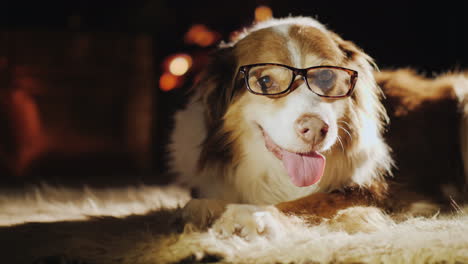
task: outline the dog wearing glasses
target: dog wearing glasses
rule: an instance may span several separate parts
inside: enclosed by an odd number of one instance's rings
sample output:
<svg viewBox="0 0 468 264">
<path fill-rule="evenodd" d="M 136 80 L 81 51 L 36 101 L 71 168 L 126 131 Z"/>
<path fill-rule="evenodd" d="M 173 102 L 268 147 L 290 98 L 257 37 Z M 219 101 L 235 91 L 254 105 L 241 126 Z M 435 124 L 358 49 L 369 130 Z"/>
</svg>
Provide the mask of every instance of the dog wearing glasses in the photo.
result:
<svg viewBox="0 0 468 264">
<path fill-rule="evenodd" d="M 221 46 L 205 70 L 187 107 L 175 116 L 176 123 L 171 146 L 172 166 L 184 183 L 197 190 L 199 198 L 189 202 L 181 212 L 185 220 L 201 227 L 208 226 L 221 216 L 213 227 L 220 232 L 230 234 L 265 233 L 265 215 L 275 220 L 290 214 L 300 216 L 312 224 L 328 219 L 368 219 L 379 207 L 388 212 L 416 211 L 420 213 L 433 212 L 434 206 L 427 204 L 423 206 L 415 201 L 426 200 L 424 189 L 434 193 L 428 183 L 442 184 L 448 178 L 456 180 L 461 186 L 464 173 L 463 154 L 467 153 L 468 145 L 465 138 L 459 134 L 459 129 L 466 129 L 467 123 L 463 111 L 468 112 L 468 82 L 466 76 L 453 74 L 440 77 L 435 80 L 425 79 L 408 70 L 378 73 L 372 59 L 351 42 L 344 40 L 314 19 L 300 17 L 272 20 L 255 25 L 241 34 L 235 41 Z M 395 181 L 404 180 L 404 186 L 414 184 L 421 190 L 409 191 L 388 179 L 396 173 Z M 413 122 L 430 130 L 417 132 Z M 432 140 L 441 140 L 441 135 L 448 144 L 432 144 Z M 450 162 L 434 158 L 435 155 L 446 155 Z M 440 121 L 444 131 L 430 127 Z M 433 118 L 421 118 L 428 111 L 433 111 Z M 396 123 L 388 128 L 389 115 Z M 382 103 L 384 96 L 379 84 L 389 97 Z M 386 128 L 390 130 L 384 138 Z M 436 192 L 443 193 L 438 186 Z"/>
</svg>

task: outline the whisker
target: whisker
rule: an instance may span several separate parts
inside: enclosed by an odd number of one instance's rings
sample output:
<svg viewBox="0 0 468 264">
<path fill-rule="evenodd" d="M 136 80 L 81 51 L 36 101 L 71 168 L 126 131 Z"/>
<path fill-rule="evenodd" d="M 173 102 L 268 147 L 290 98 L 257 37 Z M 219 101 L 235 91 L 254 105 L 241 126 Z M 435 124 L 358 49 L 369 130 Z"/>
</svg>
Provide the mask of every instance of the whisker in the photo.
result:
<svg viewBox="0 0 468 264">
<path fill-rule="evenodd" d="M 348 122 L 340 120 L 337 122 L 340 123 L 340 122 L 345 124 L 349 127 L 351 127 L 351 126 Z"/>
<path fill-rule="evenodd" d="M 346 129 L 344 127 L 338 126 L 339 129 L 341 129 L 346 133 L 347 133 L 350 139 L 351 140 L 352 140 L 352 136 L 350 132 Z"/>
<path fill-rule="evenodd" d="M 342 150 L 343 154 L 345 151 L 345 150 L 341 139 L 339 135 L 337 137 L 339 143 L 340 143 Z"/>
</svg>

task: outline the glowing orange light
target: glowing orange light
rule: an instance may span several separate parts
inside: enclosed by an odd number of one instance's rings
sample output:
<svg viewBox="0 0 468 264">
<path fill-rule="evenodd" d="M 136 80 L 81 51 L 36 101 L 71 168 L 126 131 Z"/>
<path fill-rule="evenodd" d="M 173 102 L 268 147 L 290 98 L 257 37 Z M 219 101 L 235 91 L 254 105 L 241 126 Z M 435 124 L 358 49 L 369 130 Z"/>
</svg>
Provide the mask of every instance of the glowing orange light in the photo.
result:
<svg viewBox="0 0 468 264">
<path fill-rule="evenodd" d="M 192 60 L 190 56 L 185 54 L 181 54 L 173 57 L 170 61 L 168 67 L 169 72 L 173 74 L 173 75 L 180 76 L 184 75 L 190 69 L 192 62 Z"/>
<path fill-rule="evenodd" d="M 198 24 L 194 24 L 188 31 L 185 35 L 185 42 L 189 43 L 190 44 L 196 44 L 200 46 L 205 47 L 212 45 L 216 42 L 219 37 L 219 34 L 209 29 L 204 25 Z"/>
<path fill-rule="evenodd" d="M 178 86 L 178 77 L 166 72 L 160 77 L 159 84 L 160 89 L 164 91 L 168 91 L 172 90 Z"/>
<path fill-rule="evenodd" d="M 270 19 L 273 17 L 273 13 L 271 8 L 267 6 L 258 6 L 255 10 L 255 20 L 258 22 L 265 21 Z"/>
</svg>

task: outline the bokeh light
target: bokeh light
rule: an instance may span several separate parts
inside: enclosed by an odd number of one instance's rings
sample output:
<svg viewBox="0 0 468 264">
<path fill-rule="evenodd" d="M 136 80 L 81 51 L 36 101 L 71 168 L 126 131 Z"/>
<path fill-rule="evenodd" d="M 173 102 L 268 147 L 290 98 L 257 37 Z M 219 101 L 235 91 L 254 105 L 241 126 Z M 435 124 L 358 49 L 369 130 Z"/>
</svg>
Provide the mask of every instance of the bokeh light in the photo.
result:
<svg viewBox="0 0 468 264">
<path fill-rule="evenodd" d="M 256 22 L 260 22 L 268 20 L 272 18 L 273 17 L 273 13 L 271 8 L 267 6 L 265 6 L 261 5 L 263 6 L 258 6 L 255 10 L 255 20 Z"/>
<path fill-rule="evenodd" d="M 167 73 L 162 74 L 159 81 L 159 86 L 162 91 L 169 91 L 175 89 L 178 85 L 179 81 L 179 77 L 171 74 L 172 73 L 165 72 Z"/>
<path fill-rule="evenodd" d="M 192 62 L 192 60 L 190 56 L 186 54 L 180 54 L 175 56 L 170 59 L 168 67 L 169 72 L 174 75 L 179 76 L 181 76 L 187 73 L 191 66 Z"/>
<path fill-rule="evenodd" d="M 189 29 L 185 35 L 185 42 L 189 44 L 195 44 L 203 47 L 207 47 L 214 44 L 220 37 L 220 34 L 211 30 L 204 25 L 200 24 L 195 24 Z"/>
</svg>

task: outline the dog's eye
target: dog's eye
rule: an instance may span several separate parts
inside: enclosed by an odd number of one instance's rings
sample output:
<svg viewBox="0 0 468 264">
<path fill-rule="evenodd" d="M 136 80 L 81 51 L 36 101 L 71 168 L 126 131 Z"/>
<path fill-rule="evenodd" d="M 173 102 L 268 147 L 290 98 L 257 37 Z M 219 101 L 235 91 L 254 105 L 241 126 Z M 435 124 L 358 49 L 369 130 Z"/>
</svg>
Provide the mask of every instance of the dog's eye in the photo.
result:
<svg viewBox="0 0 468 264">
<path fill-rule="evenodd" d="M 257 81 L 262 91 L 262 92 L 266 93 L 273 85 L 274 82 L 270 76 L 267 75 L 265 76 L 260 77 Z"/>
<path fill-rule="evenodd" d="M 333 70 L 328 69 L 324 69 L 315 72 L 308 78 L 311 78 L 313 83 L 323 91 L 326 92 L 332 88 L 334 87 L 336 76 Z"/>
</svg>

